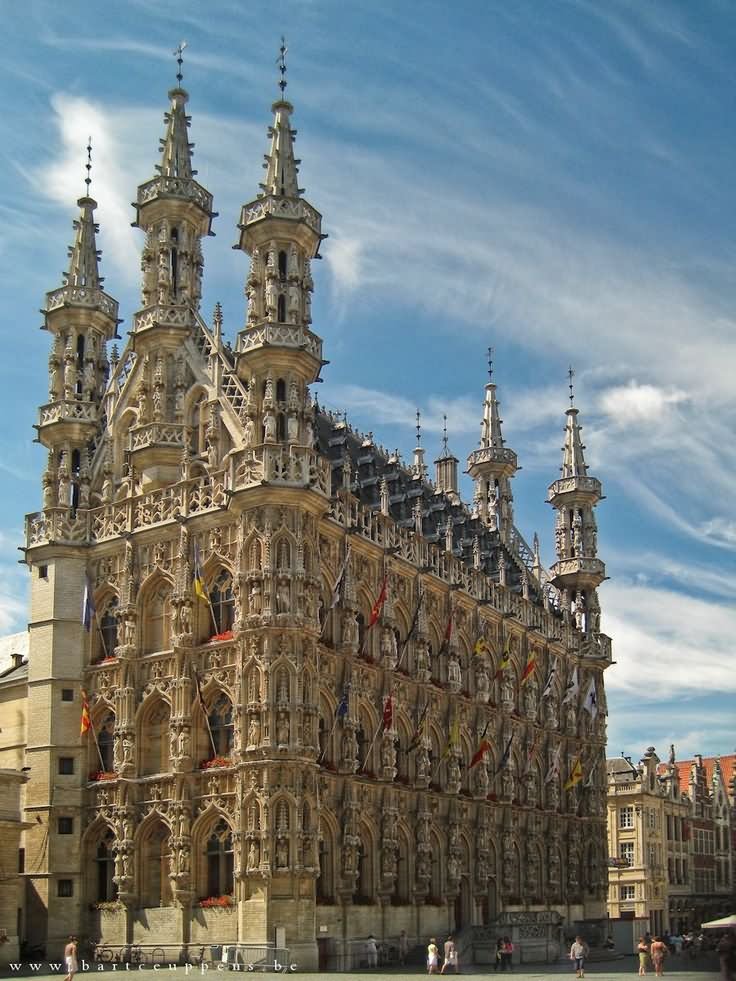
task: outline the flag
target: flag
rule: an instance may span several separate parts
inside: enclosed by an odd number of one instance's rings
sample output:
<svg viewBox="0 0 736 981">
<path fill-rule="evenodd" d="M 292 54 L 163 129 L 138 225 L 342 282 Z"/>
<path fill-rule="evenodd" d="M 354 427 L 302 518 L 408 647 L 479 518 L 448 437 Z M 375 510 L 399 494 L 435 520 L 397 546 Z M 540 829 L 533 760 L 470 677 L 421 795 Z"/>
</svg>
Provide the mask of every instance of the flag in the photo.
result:
<svg viewBox="0 0 736 981">
<path fill-rule="evenodd" d="M 208 714 L 202 693 L 199 675 L 197 671 L 194 671 L 194 676 L 197 700 L 207 720 Z"/>
<path fill-rule="evenodd" d="M 349 706 L 349 690 L 348 686 L 345 686 L 336 710 L 336 718 L 342 719 L 348 714 Z"/>
<path fill-rule="evenodd" d="M 333 588 L 332 600 L 329 609 L 330 610 L 334 609 L 337 605 L 340 599 L 343 584 L 351 553 L 351 546 L 348 542 L 346 549 L 345 555 Z"/>
<path fill-rule="evenodd" d="M 488 729 L 489 723 L 487 722 L 481 735 L 478 747 L 469 764 L 469 769 L 471 769 L 481 761 L 486 753 L 490 751 L 491 745 L 489 741 L 485 738 Z"/>
<path fill-rule="evenodd" d="M 568 779 L 564 785 L 564 790 L 568 790 L 574 787 L 582 780 L 583 776 L 582 765 L 579 756 L 574 762 Z"/>
<path fill-rule="evenodd" d="M 386 698 L 383 710 L 383 724 L 384 730 L 390 730 L 393 722 L 393 703 L 392 694 L 389 693 Z"/>
<path fill-rule="evenodd" d="M 475 644 L 473 650 L 473 655 L 480 656 L 486 654 L 490 654 L 490 648 L 486 638 L 480 635 Z"/>
<path fill-rule="evenodd" d="M 92 582 L 87 574 L 85 584 L 82 605 L 82 623 L 86 631 L 90 631 L 92 622 L 96 612 L 94 600 Z"/>
<path fill-rule="evenodd" d="M 508 763 L 510 756 L 510 752 L 513 739 L 513 731 L 509 738 L 498 766 L 496 772 L 497 773 L 504 769 Z"/>
<path fill-rule="evenodd" d="M 506 642 L 502 656 L 495 674 L 495 679 L 500 679 L 505 671 L 510 666 L 510 636 Z"/>
<path fill-rule="evenodd" d="M 534 672 L 536 667 L 536 652 L 533 648 L 529 653 L 525 667 L 520 680 L 520 684 L 522 685 L 526 683 Z"/>
<path fill-rule="evenodd" d="M 578 696 L 580 688 L 578 669 L 577 664 L 574 667 L 567 685 L 565 695 L 562 702 L 563 705 L 570 701 L 574 700 Z"/>
<path fill-rule="evenodd" d="M 378 620 L 387 595 L 387 577 L 384 575 L 382 586 L 378 597 L 374 603 L 371 610 L 369 622 L 366 629 L 372 628 Z"/>
<path fill-rule="evenodd" d="M 424 733 L 424 729 L 429 706 L 429 702 L 426 702 L 420 714 L 414 734 L 408 747 L 407 748 L 407 753 L 414 751 L 420 744 Z"/>
<path fill-rule="evenodd" d="M 550 668 L 550 669 L 542 694 L 542 698 L 546 697 L 551 693 L 557 673 L 557 662 L 555 661 Z"/>
<path fill-rule="evenodd" d="M 81 699 L 82 703 L 81 710 L 81 716 L 80 735 L 83 735 L 90 730 L 92 726 L 89 708 L 88 696 L 86 690 L 82 688 L 81 693 Z"/>
<path fill-rule="evenodd" d="M 549 782 L 558 776 L 560 771 L 560 766 L 561 744 L 556 747 L 554 756 L 548 772 L 545 778 L 545 783 Z"/>
<path fill-rule="evenodd" d="M 450 729 L 447 746 L 443 754 L 443 758 L 447 757 L 459 746 L 460 738 L 460 734 L 459 730 L 460 726 L 459 717 L 456 717 L 453 721 Z"/>
<path fill-rule="evenodd" d="M 595 683 L 595 678 L 592 677 L 589 684 L 583 704 L 583 708 L 589 712 L 592 720 L 595 720 L 598 712 L 596 688 Z"/>
<path fill-rule="evenodd" d="M 201 570 L 201 563 L 199 546 L 197 542 L 194 543 L 194 559 L 193 582 L 193 589 L 195 596 L 204 601 L 209 602 L 207 594 L 204 587 Z"/>
<path fill-rule="evenodd" d="M 439 657 L 448 651 L 452 633 L 453 620 L 452 619 L 452 610 L 450 613 L 443 640 L 442 644 L 439 651 Z"/>
</svg>

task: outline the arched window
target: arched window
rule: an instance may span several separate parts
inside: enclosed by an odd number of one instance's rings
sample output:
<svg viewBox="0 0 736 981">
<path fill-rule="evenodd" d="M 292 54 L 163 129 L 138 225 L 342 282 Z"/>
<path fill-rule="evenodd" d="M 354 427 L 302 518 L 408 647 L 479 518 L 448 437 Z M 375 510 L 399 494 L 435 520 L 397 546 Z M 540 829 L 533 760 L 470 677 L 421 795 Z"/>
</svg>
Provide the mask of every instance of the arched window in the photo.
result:
<svg viewBox="0 0 736 981">
<path fill-rule="evenodd" d="M 287 271 L 287 256 L 286 252 L 282 250 L 278 254 L 278 265 L 279 277 L 282 281 L 286 279 Z"/>
<path fill-rule="evenodd" d="M 108 830 L 97 847 L 95 856 L 96 878 L 96 902 L 103 902 L 114 901 L 117 897 L 117 887 L 114 881 L 114 856 L 113 852 L 114 836 L 112 830 Z"/>
<path fill-rule="evenodd" d="M 277 318 L 280 323 L 285 323 L 286 317 L 285 297 L 283 294 L 279 294 L 277 308 L 278 306 L 277 314 Z"/>
<path fill-rule="evenodd" d="M 113 657 L 118 643 L 118 621 L 117 617 L 118 603 L 118 598 L 114 595 L 106 605 L 100 619 L 100 628 L 98 636 L 100 652 L 99 657 Z"/>
<path fill-rule="evenodd" d="M 316 885 L 317 901 L 323 903 L 328 903 L 333 901 L 332 867 L 333 853 L 331 835 L 325 834 L 323 838 L 319 843 L 319 867 L 320 873 Z"/>
<path fill-rule="evenodd" d="M 357 898 L 359 902 L 370 903 L 373 899 L 373 856 L 365 835 L 362 835 L 359 848 L 358 877 L 356 888 Z"/>
<path fill-rule="evenodd" d="M 203 394 L 195 404 L 192 409 L 190 426 L 191 430 L 191 451 L 193 456 L 202 456 L 206 451 L 206 433 L 208 422 L 207 397 Z"/>
<path fill-rule="evenodd" d="M 233 747 L 233 712 L 231 703 L 228 697 L 223 693 L 218 696 L 208 716 L 209 730 L 211 734 L 216 756 L 229 757 Z M 212 751 L 212 745 L 207 748 Z"/>
<path fill-rule="evenodd" d="M 170 255 L 170 269 L 171 287 L 172 295 L 176 296 L 178 285 L 178 230 L 174 227 L 171 231 L 170 240 L 171 238 Z"/>
<path fill-rule="evenodd" d="M 284 442 L 286 439 L 286 419 L 284 413 L 279 413 L 276 418 L 277 424 L 277 429 L 276 436 L 277 442 Z"/>
<path fill-rule="evenodd" d="M 170 905 L 172 898 L 171 884 L 169 877 L 169 857 L 170 853 L 169 836 L 169 831 L 162 822 L 158 822 L 147 836 L 141 850 L 141 905 L 145 908 L 164 906 Z"/>
<path fill-rule="evenodd" d="M 144 717 L 141 728 L 141 775 L 151 775 L 166 772 L 169 766 L 169 741 L 170 713 L 168 705 L 163 700 L 158 700 Z"/>
<path fill-rule="evenodd" d="M 161 584 L 150 597 L 144 612 L 145 636 L 145 653 L 151 653 L 170 649 L 170 587 L 166 584 Z"/>
<path fill-rule="evenodd" d="M 328 736 L 329 732 L 324 719 L 320 714 L 318 729 L 319 755 L 320 762 L 330 762 L 328 748 Z"/>
<path fill-rule="evenodd" d="M 282 378 L 278 378 L 276 384 L 276 398 L 277 402 L 284 403 L 286 400 L 286 381 Z"/>
<path fill-rule="evenodd" d="M 232 835 L 230 829 L 224 820 L 220 820 L 215 827 L 206 844 L 206 892 L 208 897 L 229 896 L 233 894 L 234 888 L 234 869 Z"/>
<path fill-rule="evenodd" d="M 234 598 L 232 588 L 232 578 L 229 572 L 223 569 L 219 574 L 209 595 L 211 606 L 214 616 L 215 627 L 218 634 L 232 630 L 234 619 Z"/>
<path fill-rule="evenodd" d="M 365 635 L 365 618 L 362 613 L 358 612 L 356 619 L 358 630 L 358 651 L 362 651 L 364 647 Z"/>
<path fill-rule="evenodd" d="M 115 717 L 112 712 L 108 712 L 97 729 L 96 737 L 99 750 L 99 759 L 91 758 L 91 768 L 94 770 L 99 763 L 103 772 L 110 773 L 114 771 L 114 739 Z M 96 757 L 97 752 L 93 751 Z"/>
</svg>

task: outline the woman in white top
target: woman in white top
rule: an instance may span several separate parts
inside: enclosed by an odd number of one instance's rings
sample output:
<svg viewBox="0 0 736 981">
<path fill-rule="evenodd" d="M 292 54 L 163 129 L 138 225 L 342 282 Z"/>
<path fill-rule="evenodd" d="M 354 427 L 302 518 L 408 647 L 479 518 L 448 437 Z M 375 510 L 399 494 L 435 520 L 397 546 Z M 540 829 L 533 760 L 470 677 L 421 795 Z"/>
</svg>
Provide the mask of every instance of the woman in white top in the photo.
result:
<svg viewBox="0 0 736 981">
<path fill-rule="evenodd" d="M 435 938 L 431 938 L 427 950 L 427 960 L 428 974 L 432 974 L 437 973 L 437 971 L 439 956 Z"/>
</svg>

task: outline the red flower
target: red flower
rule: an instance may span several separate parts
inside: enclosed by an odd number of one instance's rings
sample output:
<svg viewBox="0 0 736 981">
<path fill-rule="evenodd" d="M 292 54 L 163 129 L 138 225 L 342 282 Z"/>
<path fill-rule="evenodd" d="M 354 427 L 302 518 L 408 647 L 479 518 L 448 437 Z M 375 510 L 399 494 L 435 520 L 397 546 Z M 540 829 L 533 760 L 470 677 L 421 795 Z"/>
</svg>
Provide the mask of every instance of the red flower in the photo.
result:
<svg viewBox="0 0 736 981">
<path fill-rule="evenodd" d="M 234 636 L 232 630 L 227 630 L 227 631 L 211 636 L 209 643 L 232 640 Z"/>
<path fill-rule="evenodd" d="M 200 770 L 204 770 L 229 766 L 232 766 L 232 760 L 228 758 L 218 756 L 211 759 L 202 760 L 199 766 Z"/>
</svg>

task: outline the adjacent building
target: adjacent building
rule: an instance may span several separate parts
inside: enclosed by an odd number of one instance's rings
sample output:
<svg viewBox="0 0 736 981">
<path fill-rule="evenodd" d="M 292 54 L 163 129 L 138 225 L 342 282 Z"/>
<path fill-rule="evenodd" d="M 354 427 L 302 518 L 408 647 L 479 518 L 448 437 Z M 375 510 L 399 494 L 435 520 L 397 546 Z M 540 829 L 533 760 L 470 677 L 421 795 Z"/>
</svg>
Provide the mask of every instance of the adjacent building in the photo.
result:
<svg viewBox="0 0 736 981">
<path fill-rule="evenodd" d="M 160 164 L 136 195 L 135 224 L 141 231 L 141 303 L 123 351 L 118 354 L 118 303 L 101 285 L 94 199 L 81 197 L 67 274 L 46 296 L 44 325 L 51 339 L 48 400 L 40 408 L 37 437 L 46 450 L 41 510 L 27 516 L 25 555 L 32 583 L 28 659 L 0 681 L 0 759 L 31 768 L 24 796 L 27 906 L 26 940 L 56 947 L 73 931 L 124 952 L 132 943 L 182 956 L 210 943 L 287 946 L 300 968 L 351 964 L 352 941 L 372 933 L 381 941 L 486 925 L 522 938 L 528 958 L 556 951 L 561 925 L 602 919 L 605 913 L 605 669 L 611 662 L 610 639 L 601 633 L 597 588 L 605 577 L 593 514 L 603 488 L 586 466 L 577 407 L 567 408 L 561 474 L 547 490 L 556 518 L 556 562 L 548 572 L 514 525 L 512 482 L 518 459 L 503 437 L 495 379 L 484 386 L 480 444 L 467 460 L 475 494 L 469 506 L 459 498 L 457 460 L 445 445 L 431 481 L 419 437 L 410 466 L 315 403 L 310 389 L 327 363 L 311 318 L 312 266 L 323 238 L 322 218 L 299 188 L 290 103 L 282 96 L 275 102 L 263 183 L 239 213 L 237 247 L 250 259 L 244 277 L 248 307 L 230 345 L 219 305 L 208 323 L 201 314 L 204 241 L 214 217 L 212 194 L 195 179 L 184 88 L 171 90 Z"/>
<path fill-rule="evenodd" d="M 733 756 L 677 762 L 673 746 L 667 763 L 660 762 L 654 747 L 649 747 L 637 766 L 626 756 L 607 760 L 609 867 L 608 912 L 612 922 L 635 920 L 644 933 L 680 932 L 699 927 L 701 922 L 726 914 L 734 904 L 733 839 L 736 787 Z"/>
</svg>

